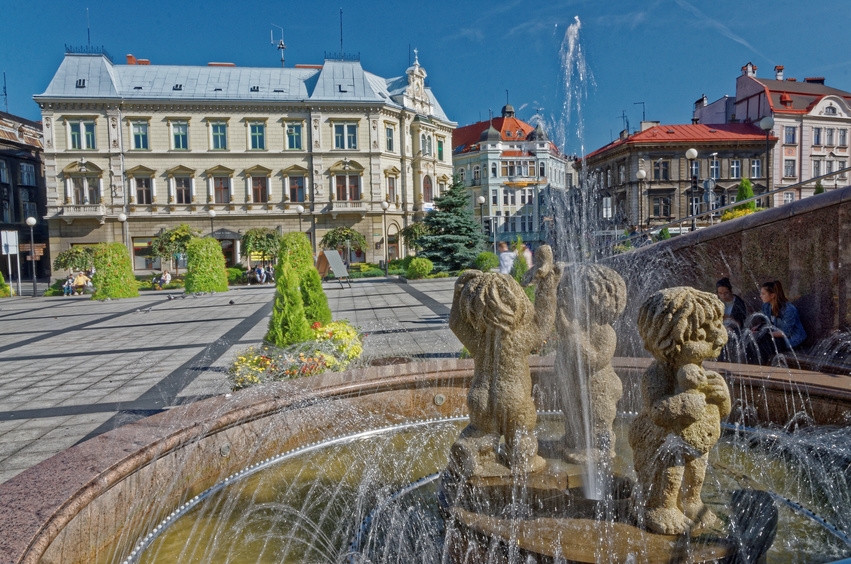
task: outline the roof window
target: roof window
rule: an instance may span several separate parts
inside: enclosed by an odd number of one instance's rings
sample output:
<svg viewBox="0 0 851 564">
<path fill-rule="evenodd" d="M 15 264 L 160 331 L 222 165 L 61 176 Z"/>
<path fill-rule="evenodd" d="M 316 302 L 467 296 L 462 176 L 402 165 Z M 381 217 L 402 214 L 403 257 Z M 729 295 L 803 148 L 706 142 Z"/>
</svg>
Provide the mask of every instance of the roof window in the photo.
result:
<svg viewBox="0 0 851 564">
<path fill-rule="evenodd" d="M 86 80 L 85 78 L 81 78 L 76 80 L 76 88 L 85 88 L 86 86 Z"/>
<path fill-rule="evenodd" d="M 183 85 L 181 84 L 176 84 L 173 86 L 173 90 L 176 91 L 182 91 L 183 89 Z"/>
<path fill-rule="evenodd" d="M 259 92 L 260 89 L 259 86 L 254 85 L 256 86 L 250 86 L 250 92 Z"/>
</svg>

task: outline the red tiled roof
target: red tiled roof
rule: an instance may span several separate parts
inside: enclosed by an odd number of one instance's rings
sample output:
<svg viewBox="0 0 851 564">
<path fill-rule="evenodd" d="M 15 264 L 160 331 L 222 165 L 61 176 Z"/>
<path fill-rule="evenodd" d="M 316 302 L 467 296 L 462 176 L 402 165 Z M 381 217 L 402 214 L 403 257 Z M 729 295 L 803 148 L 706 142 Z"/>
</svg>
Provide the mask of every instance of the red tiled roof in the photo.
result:
<svg viewBox="0 0 851 564">
<path fill-rule="evenodd" d="M 755 81 L 764 86 L 768 93 L 772 109 L 775 113 L 808 113 L 824 96 L 833 95 L 843 98 L 851 104 L 851 93 L 827 86 L 818 82 L 802 82 L 786 80 L 774 80 L 754 78 Z"/>
<path fill-rule="evenodd" d="M 499 117 L 492 120 L 493 126 L 500 132 L 502 141 L 509 141 L 524 140 L 535 128 L 527 123 L 515 117 Z M 458 128 L 453 132 L 453 150 L 461 146 L 469 147 L 478 143 L 481 136 L 491 125 L 491 121 L 483 121 Z M 521 131 L 521 136 L 517 137 L 517 130 Z"/>
<path fill-rule="evenodd" d="M 690 124 L 658 125 L 630 136 L 626 139 L 619 139 L 589 154 L 586 158 L 590 158 L 611 150 L 618 146 L 630 144 L 688 143 L 705 144 L 720 142 L 736 142 L 765 141 L 765 132 L 752 124 L 734 123 L 732 124 Z M 776 140 L 776 136 L 770 138 Z"/>
</svg>

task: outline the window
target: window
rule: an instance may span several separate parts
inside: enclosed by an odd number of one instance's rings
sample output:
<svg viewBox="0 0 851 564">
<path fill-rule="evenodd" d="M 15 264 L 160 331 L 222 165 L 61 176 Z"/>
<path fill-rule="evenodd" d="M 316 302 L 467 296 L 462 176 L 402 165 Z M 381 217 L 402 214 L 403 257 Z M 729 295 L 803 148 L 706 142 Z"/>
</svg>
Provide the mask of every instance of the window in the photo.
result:
<svg viewBox="0 0 851 564">
<path fill-rule="evenodd" d="M 335 124 L 334 129 L 335 149 L 357 149 L 357 130 L 358 128 L 356 124 Z"/>
<path fill-rule="evenodd" d="M 438 191 L 437 196 L 443 196 L 446 192 L 446 183 L 441 181 L 438 185 Z"/>
<path fill-rule="evenodd" d="M 83 150 L 88 149 L 96 149 L 95 128 L 95 122 L 92 120 L 82 120 L 78 121 L 73 121 L 69 122 L 70 141 L 69 145 L 71 149 Z"/>
<path fill-rule="evenodd" d="M 9 183 L 7 166 L 5 161 L 0 161 L 0 182 L 5 183 Z"/>
<path fill-rule="evenodd" d="M 783 195 L 783 201 L 784 205 L 787 204 L 791 203 L 795 201 L 794 196 L 795 196 L 794 192 L 784 192 Z"/>
<path fill-rule="evenodd" d="M 28 186 L 35 186 L 37 185 L 35 173 L 35 165 L 28 163 L 20 163 L 20 184 Z"/>
<path fill-rule="evenodd" d="M 498 175 L 497 163 L 492 163 L 491 166 L 491 177 L 496 178 Z"/>
<path fill-rule="evenodd" d="M 784 177 L 796 177 L 795 171 L 796 165 L 796 161 L 793 159 L 785 159 L 784 162 Z"/>
<path fill-rule="evenodd" d="M 713 158 L 710 162 L 710 177 L 713 179 L 720 179 L 720 162 L 717 158 Z"/>
<path fill-rule="evenodd" d="M 443 162 L 444 158 L 444 142 L 442 139 L 438 139 L 437 144 L 438 160 Z"/>
<path fill-rule="evenodd" d="M 820 127 L 814 127 L 813 130 L 813 145 L 821 145 L 822 143 L 822 128 Z"/>
<path fill-rule="evenodd" d="M 423 201 L 428 203 L 433 202 L 434 197 L 432 181 L 430 176 L 425 176 L 423 180 Z"/>
<path fill-rule="evenodd" d="M 174 177 L 175 195 L 175 201 L 179 204 L 187 204 L 191 203 L 191 178 L 186 176 L 182 177 Z"/>
<path fill-rule="evenodd" d="M 751 159 L 751 178 L 758 178 L 762 177 L 761 166 L 761 159 Z"/>
<path fill-rule="evenodd" d="M 703 197 L 699 196 L 694 197 L 690 198 L 690 210 L 689 215 L 698 215 L 701 211 L 702 198 Z"/>
<path fill-rule="evenodd" d="M 837 162 L 837 170 L 841 170 L 846 168 L 846 161 L 844 160 L 840 160 L 838 161 Z M 839 179 L 846 179 L 846 172 L 842 172 L 838 175 Z"/>
<path fill-rule="evenodd" d="M 825 108 L 825 115 L 837 115 L 837 108 L 831 105 Z"/>
<path fill-rule="evenodd" d="M 173 141 L 172 150 L 188 150 L 188 122 L 174 122 L 171 124 L 172 130 L 172 139 Z"/>
<path fill-rule="evenodd" d="M 267 177 L 263 176 L 251 177 L 252 193 L 252 202 L 257 203 L 264 203 L 268 202 Z"/>
<path fill-rule="evenodd" d="M 730 162 L 730 177 L 734 179 L 741 178 L 741 161 L 738 159 L 732 159 Z"/>
<path fill-rule="evenodd" d="M 215 203 L 224 204 L 230 202 L 230 194 L 229 177 L 213 177 L 214 201 Z"/>
<path fill-rule="evenodd" d="M 148 124 L 145 122 L 134 122 L 131 127 L 132 129 L 133 149 L 138 150 L 149 150 L 148 135 Z"/>
<path fill-rule="evenodd" d="M 602 200 L 602 217 L 605 219 L 611 219 L 613 215 L 612 204 L 612 197 L 604 197 Z"/>
<path fill-rule="evenodd" d="M 784 126 L 784 144 L 796 144 L 796 127 L 792 126 Z"/>
<path fill-rule="evenodd" d="M 265 139 L 265 123 L 249 123 L 250 145 L 250 150 L 266 150 Z"/>
<path fill-rule="evenodd" d="M 390 152 L 394 152 L 394 129 L 391 127 L 386 127 L 385 131 L 385 135 L 386 151 Z"/>
<path fill-rule="evenodd" d="M 211 130 L 211 148 L 214 150 L 227 150 L 228 146 L 227 139 L 227 124 L 224 122 L 211 122 L 210 126 Z"/>
<path fill-rule="evenodd" d="M 77 177 L 72 179 L 73 191 L 73 202 L 78 205 L 93 204 L 100 204 L 96 178 Z"/>
<path fill-rule="evenodd" d="M 305 176 L 288 176 L 289 184 L 289 191 L 290 201 L 295 202 L 305 202 Z"/>
<path fill-rule="evenodd" d="M 826 160 L 825 162 L 826 166 L 825 171 L 826 174 L 829 174 L 833 172 L 833 166 L 834 162 L 831 160 Z"/>
<path fill-rule="evenodd" d="M 475 165 L 473 168 L 473 181 L 477 181 L 481 179 L 481 170 L 479 165 Z"/>
<path fill-rule="evenodd" d="M 834 145 L 834 135 L 835 129 L 833 128 L 826 128 L 825 131 L 825 145 L 829 145 L 830 146 Z"/>
<path fill-rule="evenodd" d="M 339 175 L 335 177 L 336 183 L 337 200 L 344 201 L 358 201 L 361 199 L 360 194 L 360 175 Z"/>
<path fill-rule="evenodd" d="M 136 184 L 136 203 L 141 204 L 139 205 L 151 204 L 151 178 L 147 177 L 135 178 Z"/>
<path fill-rule="evenodd" d="M 540 163 L 539 166 L 539 176 L 543 178 L 546 177 L 546 167 L 545 163 Z"/>
<path fill-rule="evenodd" d="M 840 129 L 842 128 L 838 129 L 838 145 L 841 146 L 847 146 L 847 130 L 845 129 Z"/>
<path fill-rule="evenodd" d="M 463 182 L 466 178 L 466 171 L 464 168 L 460 168 L 458 172 L 459 180 Z"/>
<path fill-rule="evenodd" d="M 286 128 L 287 144 L 287 150 L 303 150 L 302 133 L 302 124 L 287 124 Z"/>
<path fill-rule="evenodd" d="M 433 154 L 432 145 L 432 138 L 430 135 L 427 139 L 427 152 L 426 154 L 430 156 Z"/>
<path fill-rule="evenodd" d="M 813 177 L 817 177 L 821 175 L 821 161 L 814 158 L 813 163 Z"/>
<path fill-rule="evenodd" d="M 654 163 L 654 180 L 669 180 L 669 163 L 666 161 L 658 161 Z"/>
<path fill-rule="evenodd" d="M 671 201 L 670 197 L 653 197 L 653 217 L 671 217 Z"/>
<path fill-rule="evenodd" d="M 393 204 L 396 200 L 396 178 L 391 176 L 387 178 L 387 186 L 388 202 Z"/>
<path fill-rule="evenodd" d="M 700 178 L 700 162 L 696 160 L 691 160 L 689 165 L 690 169 L 689 179 L 696 177 Z"/>
</svg>

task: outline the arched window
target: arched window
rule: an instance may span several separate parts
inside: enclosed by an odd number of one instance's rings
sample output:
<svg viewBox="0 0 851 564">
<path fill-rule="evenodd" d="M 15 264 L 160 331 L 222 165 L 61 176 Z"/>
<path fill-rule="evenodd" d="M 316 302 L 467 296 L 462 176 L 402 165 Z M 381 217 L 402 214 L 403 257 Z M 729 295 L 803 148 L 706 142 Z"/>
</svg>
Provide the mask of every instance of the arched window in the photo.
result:
<svg viewBox="0 0 851 564">
<path fill-rule="evenodd" d="M 546 177 L 546 166 L 543 162 L 539 164 L 539 176 L 542 177 Z"/>
<path fill-rule="evenodd" d="M 433 187 L 432 182 L 430 176 L 425 176 L 423 180 L 423 201 L 429 203 L 433 202 Z"/>
<path fill-rule="evenodd" d="M 481 173 L 480 166 L 476 164 L 473 168 L 473 180 L 477 180 L 481 178 Z"/>
<path fill-rule="evenodd" d="M 491 177 L 497 177 L 497 165 L 496 163 L 492 163 L 491 166 Z"/>
<path fill-rule="evenodd" d="M 432 143 L 432 138 L 430 135 L 427 139 L 427 153 L 428 155 L 432 155 L 433 150 Z"/>
<path fill-rule="evenodd" d="M 425 134 L 421 134 L 421 150 L 424 155 L 428 154 L 427 153 L 426 138 Z"/>
</svg>

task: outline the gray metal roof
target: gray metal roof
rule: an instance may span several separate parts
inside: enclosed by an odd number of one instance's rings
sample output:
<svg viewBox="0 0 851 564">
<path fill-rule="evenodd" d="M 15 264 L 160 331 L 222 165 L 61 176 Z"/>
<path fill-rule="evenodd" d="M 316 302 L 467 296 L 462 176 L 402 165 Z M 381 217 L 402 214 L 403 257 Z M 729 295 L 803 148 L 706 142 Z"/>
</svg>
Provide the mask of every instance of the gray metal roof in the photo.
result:
<svg viewBox="0 0 851 564">
<path fill-rule="evenodd" d="M 68 53 L 44 93 L 34 96 L 37 101 L 44 99 L 110 99 L 172 101 L 306 101 L 381 103 L 401 107 L 392 96 L 401 92 L 408 83 L 405 76 L 387 80 L 364 71 L 359 61 L 326 60 L 321 68 L 269 68 L 218 66 L 116 65 L 102 55 Z M 433 95 L 429 90 L 435 118 L 449 121 Z M 84 85 L 77 81 L 84 80 Z"/>
</svg>

